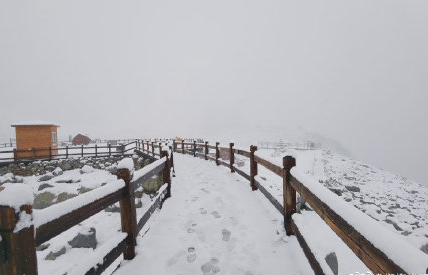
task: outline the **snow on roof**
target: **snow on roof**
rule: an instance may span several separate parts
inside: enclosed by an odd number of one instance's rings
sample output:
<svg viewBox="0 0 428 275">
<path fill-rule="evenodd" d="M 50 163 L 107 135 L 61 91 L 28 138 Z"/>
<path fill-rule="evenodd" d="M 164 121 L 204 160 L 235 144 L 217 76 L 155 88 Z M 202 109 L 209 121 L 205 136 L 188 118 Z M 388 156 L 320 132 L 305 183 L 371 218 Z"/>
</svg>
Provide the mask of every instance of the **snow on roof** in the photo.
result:
<svg viewBox="0 0 428 275">
<path fill-rule="evenodd" d="M 54 123 L 45 121 L 38 120 L 34 120 L 32 121 L 27 121 L 23 122 L 15 123 L 11 125 L 12 127 L 21 126 L 60 126 Z"/>
</svg>

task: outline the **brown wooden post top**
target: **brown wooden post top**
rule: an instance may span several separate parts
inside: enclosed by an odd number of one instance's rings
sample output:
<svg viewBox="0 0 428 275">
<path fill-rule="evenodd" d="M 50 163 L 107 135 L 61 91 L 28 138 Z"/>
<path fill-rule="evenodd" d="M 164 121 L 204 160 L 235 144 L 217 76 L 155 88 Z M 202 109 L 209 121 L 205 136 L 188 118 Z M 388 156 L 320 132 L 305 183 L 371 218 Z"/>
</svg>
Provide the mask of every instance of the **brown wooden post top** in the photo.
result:
<svg viewBox="0 0 428 275">
<path fill-rule="evenodd" d="M 4 206 L 0 205 L 0 257 L 0 275 L 37 275 L 37 260 L 34 235 L 35 236 L 34 226 L 32 223 L 32 205 L 23 205 L 19 207 L 19 211 L 9 206 Z M 29 214 L 31 221 L 31 225 L 21 228 L 18 227 L 21 218 L 28 217 Z"/>
<path fill-rule="evenodd" d="M 195 158 L 196 156 L 196 142 L 194 139 L 193 144 L 193 152 L 194 150 L 193 155 Z"/>
<path fill-rule="evenodd" d="M 152 153 L 153 157 L 155 156 L 154 147 L 154 142 L 151 142 L 152 149 Z"/>
<path fill-rule="evenodd" d="M 290 170 L 296 165 L 296 161 L 294 157 L 290 156 L 285 156 L 283 159 L 283 191 L 284 219 L 284 223 L 287 235 L 293 235 L 292 227 L 291 224 L 292 214 L 296 213 L 296 193 L 295 189 L 291 186 L 290 181 L 291 175 Z"/>
<path fill-rule="evenodd" d="M 137 232 L 137 228 L 136 211 L 134 193 L 131 184 L 132 176 L 129 170 L 125 168 L 126 169 L 117 169 L 117 179 L 121 179 L 125 182 L 125 186 L 126 192 L 124 197 L 119 201 L 121 214 L 121 224 L 122 232 L 128 233 L 127 241 L 127 245 L 123 253 L 124 259 L 129 260 L 133 259 L 135 256 L 135 251 Z"/>
<path fill-rule="evenodd" d="M 255 176 L 257 176 L 258 172 L 258 166 L 256 161 L 255 160 L 255 151 L 257 151 L 257 146 L 250 145 L 250 185 L 253 191 L 257 190 L 258 189 L 255 183 Z"/>
<path fill-rule="evenodd" d="M 230 143 L 229 145 L 229 149 L 230 163 L 230 169 L 233 174 L 235 171 L 233 164 L 234 166 L 234 148 L 233 150 L 234 143 Z"/>
</svg>

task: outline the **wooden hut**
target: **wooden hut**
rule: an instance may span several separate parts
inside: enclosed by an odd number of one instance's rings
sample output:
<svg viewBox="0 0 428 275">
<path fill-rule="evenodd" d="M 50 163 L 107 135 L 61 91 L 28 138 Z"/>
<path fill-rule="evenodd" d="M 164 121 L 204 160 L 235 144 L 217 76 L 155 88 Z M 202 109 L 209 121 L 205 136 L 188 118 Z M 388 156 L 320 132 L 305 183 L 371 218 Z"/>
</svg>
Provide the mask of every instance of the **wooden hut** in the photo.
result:
<svg viewBox="0 0 428 275">
<path fill-rule="evenodd" d="M 58 148 L 57 128 L 60 126 L 53 123 L 41 121 L 30 121 L 13 124 L 11 126 L 15 128 L 16 135 L 17 159 L 23 159 L 46 158 L 52 156 L 58 155 L 58 150 L 55 149 Z"/>
</svg>

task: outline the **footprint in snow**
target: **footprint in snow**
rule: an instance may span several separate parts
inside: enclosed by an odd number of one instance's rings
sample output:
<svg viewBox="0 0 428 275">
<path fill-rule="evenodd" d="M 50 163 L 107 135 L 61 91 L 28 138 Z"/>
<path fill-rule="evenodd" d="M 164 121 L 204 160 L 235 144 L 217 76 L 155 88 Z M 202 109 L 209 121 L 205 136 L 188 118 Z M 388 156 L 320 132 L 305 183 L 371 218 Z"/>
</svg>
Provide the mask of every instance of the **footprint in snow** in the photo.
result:
<svg viewBox="0 0 428 275">
<path fill-rule="evenodd" d="M 188 248 L 187 261 L 189 263 L 193 263 L 196 259 L 197 255 L 196 254 L 195 249 L 194 247 L 190 247 Z"/>
<path fill-rule="evenodd" d="M 220 218 L 221 218 L 221 216 L 217 211 L 213 211 L 212 213 L 211 211 L 211 215 L 213 215 L 213 217 L 217 219 Z"/>
<path fill-rule="evenodd" d="M 203 188 L 201 188 L 201 192 L 202 191 L 206 193 L 209 194 L 210 192 Z"/>
<path fill-rule="evenodd" d="M 228 242 L 230 240 L 231 232 L 229 230 L 225 229 L 223 229 L 222 232 L 222 240 L 226 242 Z"/>
<path fill-rule="evenodd" d="M 200 210 L 200 213 L 204 215 L 207 214 L 207 210 L 206 210 L 203 208 L 198 209 Z"/>
<path fill-rule="evenodd" d="M 183 256 L 185 253 L 185 251 L 183 250 L 179 251 L 178 251 L 175 255 L 168 259 L 167 264 L 169 266 L 171 266 L 177 263 L 181 256 Z"/>
<path fill-rule="evenodd" d="M 219 261 L 217 258 L 213 257 L 214 258 L 211 258 L 209 262 L 206 263 L 201 266 L 201 271 L 202 271 L 204 275 L 213 275 L 219 272 L 220 272 L 220 268 L 218 266 Z"/>
</svg>

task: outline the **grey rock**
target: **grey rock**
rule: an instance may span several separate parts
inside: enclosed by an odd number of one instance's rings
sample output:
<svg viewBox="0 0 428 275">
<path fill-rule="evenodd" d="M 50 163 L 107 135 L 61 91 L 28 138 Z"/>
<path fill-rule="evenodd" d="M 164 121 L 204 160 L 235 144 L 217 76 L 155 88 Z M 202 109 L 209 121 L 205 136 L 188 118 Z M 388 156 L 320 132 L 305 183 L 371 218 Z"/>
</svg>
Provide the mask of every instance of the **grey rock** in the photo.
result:
<svg viewBox="0 0 428 275">
<path fill-rule="evenodd" d="M 385 221 L 386 222 L 393 225 L 394 227 L 397 231 L 403 231 L 403 229 L 394 221 L 388 218 L 386 218 Z"/>
<path fill-rule="evenodd" d="M 96 233 L 96 229 L 94 228 L 90 228 L 89 232 L 86 234 L 82 234 L 80 233 L 74 238 L 70 241 L 68 243 L 71 247 L 76 248 L 91 248 L 95 249 L 97 246 Z"/>
<path fill-rule="evenodd" d="M 69 179 L 66 179 L 62 180 L 57 180 L 56 183 L 73 183 L 73 180 Z"/>
<path fill-rule="evenodd" d="M 39 178 L 39 181 L 47 181 L 53 178 L 53 176 L 48 174 L 46 175 L 45 175 Z"/>
<path fill-rule="evenodd" d="M 56 260 L 56 258 L 66 253 L 66 249 L 64 246 L 62 249 L 56 252 L 52 252 L 52 250 L 45 258 L 45 260 L 49 260 L 52 261 Z"/>
<path fill-rule="evenodd" d="M 348 185 L 344 187 L 349 191 L 354 192 L 360 192 L 360 188 L 356 186 L 350 186 Z"/>
<path fill-rule="evenodd" d="M 105 209 L 105 212 L 116 213 L 120 213 L 120 207 L 116 206 L 117 205 L 113 205 L 108 207 Z"/>
<path fill-rule="evenodd" d="M 54 204 L 55 195 L 49 192 L 44 192 L 37 195 L 34 200 L 33 207 L 35 209 L 41 209 L 45 208 Z"/>
<path fill-rule="evenodd" d="M 92 189 L 84 187 L 80 187 L 82 188 L 78 189 L 79 194 L 81 194 L 91 191 Z"/>
<path fill-rule="evenodd" d="M 339 196 L 342 196 L 342 191 L 340 189 L 334 188 L 327 188 L 334 193 Z"/>
<path fill-rule="evenodd" d="M 325 257 L 326 264 L 327 263 L 331 270 L 332 270 L 333 274 L 338 275 L 338 264 L 337 257 L 335 253 L 336 252 L 333 252 L 329 254 Z"/>
<path fill-rule="evenodd" d="M 49 249 L 50 244 L 48 243 L 44 243 L 46 244 L 43 244 L 37 247 L 36 248 L 37 251 L 43 251 L 47 249 L 48 247 Z"/>
<path fill-rule="evenodd" d="M 38 191 L 45 190 L 43 189 L 54 187 L 52 185 L 45 183 L 43 184 L 41 184 L 38 189 Z"/>
<path fill-rule="evenodd" d="M 57 198 L 57 201 L 55 202 L 59 203 L 69 199 L 78 196 L 74 194 L 69 194 L 65 192 L 61 193 L 60 193 Z"/>
</svg>

